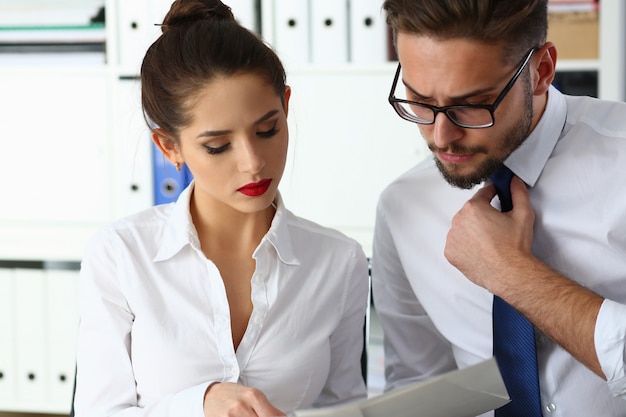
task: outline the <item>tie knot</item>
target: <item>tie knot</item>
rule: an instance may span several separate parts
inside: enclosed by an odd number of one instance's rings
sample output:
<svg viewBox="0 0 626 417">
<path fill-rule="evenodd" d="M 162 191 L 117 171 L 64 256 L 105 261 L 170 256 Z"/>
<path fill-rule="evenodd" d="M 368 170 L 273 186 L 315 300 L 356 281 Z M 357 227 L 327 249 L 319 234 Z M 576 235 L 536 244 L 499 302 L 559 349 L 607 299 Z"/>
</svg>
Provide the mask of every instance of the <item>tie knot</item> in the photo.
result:
<svg viewBox="0 0 626 417">
<path fill-rule="evenodd" d="M 490 178 L 496 189 L 501 205 L 501 211 L 504 212 L 510 211 L 512 208 L 512 199 L 510 189 L 510 185 L 514 174 L 509 168 L 504 165 L 501 166 Z"/>
</svg>

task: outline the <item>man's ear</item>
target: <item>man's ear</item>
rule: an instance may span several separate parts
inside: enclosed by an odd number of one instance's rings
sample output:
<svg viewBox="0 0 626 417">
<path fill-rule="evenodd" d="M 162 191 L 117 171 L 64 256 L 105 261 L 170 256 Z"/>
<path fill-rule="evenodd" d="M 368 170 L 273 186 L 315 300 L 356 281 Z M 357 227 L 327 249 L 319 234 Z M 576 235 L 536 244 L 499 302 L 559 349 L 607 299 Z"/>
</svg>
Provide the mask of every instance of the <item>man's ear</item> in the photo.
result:
<svg viewBox="0 0 626 417">
<path fill-rule="evenodd" d="M 164 156 L 169 161 L 174 165 L 180 165 L 184 163 L 184 160 L 180 151 L 177 141 L 163 130 L 158 128 L 152 130 L 151 136 L 153 141 L 158 148 Z"/>
<path fill-rule="evenodd" d="M 536 75 L 536 81 L 534 85 L 534 95 L 542 95 L 548 90 L 554 79 L 557 56 L 557 51 L 555 46 L 552 42 L 548 42 L 536 52 L 537 57 L 539 61 L 536 67 L 535 73 Z"/>
</svg>

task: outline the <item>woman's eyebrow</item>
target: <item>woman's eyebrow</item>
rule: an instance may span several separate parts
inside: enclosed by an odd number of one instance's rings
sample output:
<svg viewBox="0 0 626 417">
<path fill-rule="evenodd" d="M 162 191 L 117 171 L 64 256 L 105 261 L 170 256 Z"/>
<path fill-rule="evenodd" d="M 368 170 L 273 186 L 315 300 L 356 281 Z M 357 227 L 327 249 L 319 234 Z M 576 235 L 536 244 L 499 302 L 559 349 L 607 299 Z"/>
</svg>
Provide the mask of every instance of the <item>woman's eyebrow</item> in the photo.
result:
<svg viewBox="0 0 626 417">
<path fill-rule="evenodd" d="M 216 130 L 212 131 L 208 130 L 197 135 L 196 139 L 207 137 L 214 137 L 226 135 L 232 132 L 231 130 Z M 255 125 L 261 123 L 270 118 L 279 112 L 279 110 L 274 110 L 270 111 L 254 122 Z"/>
</svg>

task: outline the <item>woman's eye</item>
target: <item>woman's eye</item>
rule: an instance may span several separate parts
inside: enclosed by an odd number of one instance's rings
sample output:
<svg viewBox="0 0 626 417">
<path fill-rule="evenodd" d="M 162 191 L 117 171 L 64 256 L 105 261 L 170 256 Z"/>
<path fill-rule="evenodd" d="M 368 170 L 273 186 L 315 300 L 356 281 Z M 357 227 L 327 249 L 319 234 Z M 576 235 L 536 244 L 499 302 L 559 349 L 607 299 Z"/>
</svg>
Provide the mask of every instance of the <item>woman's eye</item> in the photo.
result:
<svg viewBox="0 0 626 417">
<path fill-rule="evenodd" d="M 213 147 L 206 145 L 204 145 L 205 148 L 209 154 L 214 155 L 219 154 L 227 150 L 230 145 L 231 144 L 226 144 L 219 147 Z"/>
<path fill-rule="evenodd" d="M 269 138 L 275 136 L 279 131 L 279 129 L 277 129 L 277 125 L 278 121 L 276 120 L 273 125 L 269 130 L 261 131 L 257 131 L 257 135 L 262 138 Z"/>
</svg>

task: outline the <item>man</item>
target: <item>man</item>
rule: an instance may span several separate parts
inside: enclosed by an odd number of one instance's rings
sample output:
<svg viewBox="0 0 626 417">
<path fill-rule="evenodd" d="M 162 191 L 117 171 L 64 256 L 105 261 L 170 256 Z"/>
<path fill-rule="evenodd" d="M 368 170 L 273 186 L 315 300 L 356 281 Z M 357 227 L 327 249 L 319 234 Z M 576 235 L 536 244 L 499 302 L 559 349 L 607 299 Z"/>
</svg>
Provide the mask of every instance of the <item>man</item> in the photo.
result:
<svg viewBox="0 0 626 417">
<path fill-rule="evenodd" d="M 386 390 L 491 358 L 496 343 L 492 305 L 498 297 L 534 325 L 540 401 L 535 414 L 500 413 L 495 415 L 592 416 L 626 416 L 625 344 L 626 340 L 626 190 L 624 186 L 626 159 L 626 104 L 563 95 L 552 86 L 558 49 L 547 38 L 547 0 L 386 0 L 383 5 L 394 33 L 399 65 L 389 99 L 399 116 L 416 124 L 435 157 L 406 172 L 384 190 L 378 205 L 372 264 L 374 301 L 385 335 Z M 505 164 L 516 176 L 510 184 L 513 210 L 502 213 L 494 185 L 487 180 Z M 518 388 L 505 380 L 509 393 Z"/>
</svg>

